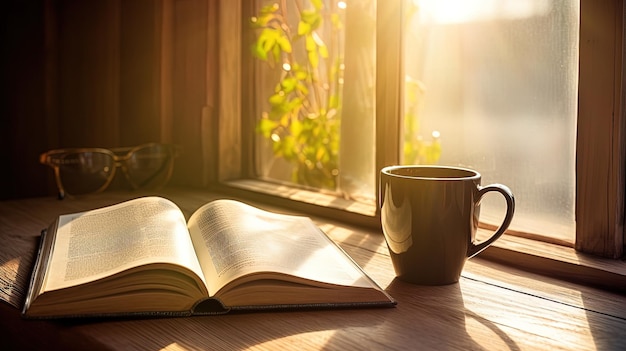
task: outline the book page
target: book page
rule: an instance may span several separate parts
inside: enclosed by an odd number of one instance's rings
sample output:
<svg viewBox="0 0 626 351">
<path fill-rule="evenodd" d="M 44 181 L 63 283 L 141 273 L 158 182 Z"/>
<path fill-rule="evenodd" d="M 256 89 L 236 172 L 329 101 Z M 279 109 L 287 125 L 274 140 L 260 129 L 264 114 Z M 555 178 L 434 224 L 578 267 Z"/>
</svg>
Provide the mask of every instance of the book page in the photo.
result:
<svg viewBox="0 0 626 351">
<path fill-rule="evenodd" d="M 167 199 L 156 197 L 145 197 L 98 209 L 75 214 L 60 216 L 58 228 L 45 285 L 45 290 L 59 289 L 99 279 L 136 266 L 152 263 L 171 263 L 186 267 L 203 277 L 200 267 L 190 240 L 184 216 L 177 206 Z"/>
<path fill-rule="evenodd" d="M 272 213 L 233 200 L 218 200 L 205 205 L 193 214 L 188 222 L 189 230 L 207 281 L 211 296 L 228 282 L 242 276 L 257 272 L 274 272 L 292 275 L 312 280 L 334 284 L 371 287 L 371 283 L 355 265 L 309 218 Z"/>
</svg>

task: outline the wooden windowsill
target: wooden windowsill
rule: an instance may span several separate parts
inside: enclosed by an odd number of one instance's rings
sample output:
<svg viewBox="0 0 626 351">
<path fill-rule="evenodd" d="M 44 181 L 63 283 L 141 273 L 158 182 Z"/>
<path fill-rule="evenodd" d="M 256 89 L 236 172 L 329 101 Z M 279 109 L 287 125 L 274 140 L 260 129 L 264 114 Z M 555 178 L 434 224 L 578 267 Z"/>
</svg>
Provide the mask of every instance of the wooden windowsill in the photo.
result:
<svg viewBox="0 0 626 351">
<path fill-rule="evenodd" d="M 578 252 L 571 247 L 505 234 L 486 250 L 479 254 L 481 258 L 511 266 L 523 270 L 575 283 L 582 284 L 620 293 L 626 293 L 626 263 L 622 260 L 607 259 Z M 375 215 L 376 209 L 375 205 L 369 205 L 327 194 L 299 189 L 292 187 L 254 180 L 238 180 L 226 182 L 217 189 L 223 192 L 287 208 L 317 216 L 332 218 L 352 225 L 373 228 L 380 233 L 380 221 Z M 484 235 L 489 234 L 489 229 L 480 228 L 478 233 Z"/>
<path fill-rule="evenodd" d="M 505 234 L 491 246 L 479 255 L 483 258 L 513 266 L 523 270 L 577 283 L 622 293 L 626 293 L 626 263 L 622 260 L 612 260 L 578 252 L 573 248 Z"/>
</svg>

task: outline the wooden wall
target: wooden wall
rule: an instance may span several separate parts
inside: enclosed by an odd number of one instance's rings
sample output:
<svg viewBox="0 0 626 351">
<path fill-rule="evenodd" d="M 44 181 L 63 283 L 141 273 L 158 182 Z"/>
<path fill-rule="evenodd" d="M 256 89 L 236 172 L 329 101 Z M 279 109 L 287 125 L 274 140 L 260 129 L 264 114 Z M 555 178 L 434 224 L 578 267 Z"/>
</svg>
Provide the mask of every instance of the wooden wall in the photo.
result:
<svg viewBox="0 0 626 351">
<path fill-rule="evenodd" d="M 0 41 L 2 48 L 1 62 L 2 70 L 2 101 L 0 115 L 0 149 L 2 181 L 0 188 L 0 198 L 6 198 L 39 194 L 46 190 L 45 179 L 41 173 L 42 169 L 37 162 L 38 153 L 47 145 L 48 136 L 45 124 L 46 107 L 45 102 L 45 75 L 44 16 L 44 1 L 28 1 L 10 0 L 3 3 L 1 12 L 2 29 Z"/>
<path fill-rule="evenodd" d="M 181 184 L 202 185 L 204 172 L 198 159 L 202 154 L 202 142 L 210 142 L 201 136 L 202 110 L 211 101 L 208 87 L 207 46 L 217 44 L 209 40 L 209 0 L 10 0 L 4 4 L 3 21 L 7 25 L 2 34 L 3 55 L 3 98 L 0 137 L 5 185 L 0 188 L 0 199 L 55 194 L 51 169 L 38 163 L 38 155 L 48 149 L 70 147 L 104 147 L 131 146 L 152 141 L 177 143 L 183 146 L 184 154 L 177 162 L 173 181 Z"/>
</svg>

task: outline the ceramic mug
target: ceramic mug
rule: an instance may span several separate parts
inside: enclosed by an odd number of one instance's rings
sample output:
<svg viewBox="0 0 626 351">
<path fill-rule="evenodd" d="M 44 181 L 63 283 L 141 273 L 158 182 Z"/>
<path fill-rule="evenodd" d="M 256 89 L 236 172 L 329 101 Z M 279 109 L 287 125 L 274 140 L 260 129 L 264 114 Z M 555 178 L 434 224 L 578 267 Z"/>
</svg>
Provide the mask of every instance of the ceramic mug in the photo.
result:
<svg viewBox="0 0 626 351">
<path fill-rule="evenodd" d="M 501 236 L 508 227 L 513 217 L 515 205 L 514 197 L 510 189 L 503 184 L 480 185 L 481 175 L 473 170 L 455 167 L 437 166 L 419 166 L 390 166 L 382 169 L 380 180 L 380 203 L 382 227 L 396 275 L 399 279 L 412 283 L 426 285 L 443 285 L 457 282 L 467 259 L 474 256 L 485 249 Z M 506 199 L 507 208 L 503 223 L 489 238 L 481 242 L 476 242 L 475 237 L 479 219 L 481 198 L 488 192 L 498 192 Z"/>
</svg>

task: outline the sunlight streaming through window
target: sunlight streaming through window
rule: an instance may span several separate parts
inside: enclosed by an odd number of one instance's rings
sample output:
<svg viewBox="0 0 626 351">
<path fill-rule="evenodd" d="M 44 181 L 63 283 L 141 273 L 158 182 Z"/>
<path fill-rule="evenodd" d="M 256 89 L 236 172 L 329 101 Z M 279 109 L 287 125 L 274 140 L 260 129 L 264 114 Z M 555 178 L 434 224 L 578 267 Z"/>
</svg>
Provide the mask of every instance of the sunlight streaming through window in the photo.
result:
<svg viewBox="0 0 626 351">
<path fill-rule="evenodd" d="M 418 87 L 412 100 L 405 101 L 405 128 L 414 127 L 404 134 L 423 142 L 415 144 L 424 148 L 436 142 L 436 163 L 463 166 L 476 169 L 483 175 L 483 184 L 498 182 L 509 185 L 517 198 L 516 215 L 510 229 L 524 232 L 545 234 L 572 243 L 574 236 L 575 138 L 578 78 L 578 40 L 579 4 L 568 0 L 539 0 L 527 1 L 505 0 L 423 0 L 413 2 L 412 15 L 406 27 L 404 64 L 407 81 Z M 497 223 L 504 213 L 504 201 L 493 195 L 483 201 L 481 220 Z M 406 149 L 404 163 L 416 163 L 415 159 L 407 158 Z M 429 137 L 433 130 L 440 134 L 438 138 Z"/>
</svg>

